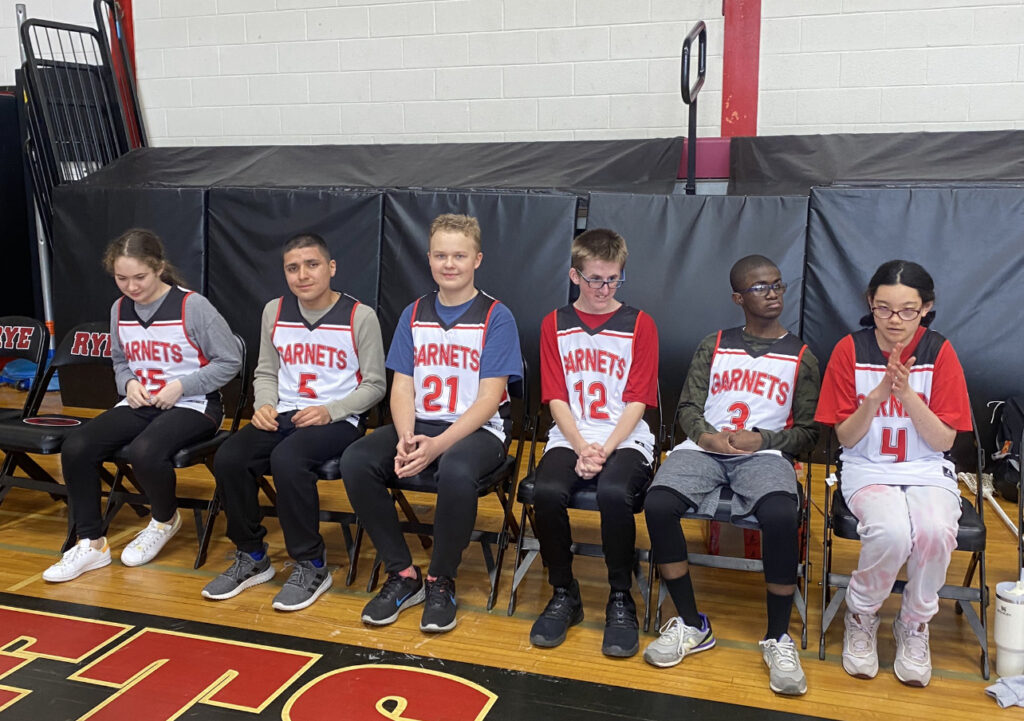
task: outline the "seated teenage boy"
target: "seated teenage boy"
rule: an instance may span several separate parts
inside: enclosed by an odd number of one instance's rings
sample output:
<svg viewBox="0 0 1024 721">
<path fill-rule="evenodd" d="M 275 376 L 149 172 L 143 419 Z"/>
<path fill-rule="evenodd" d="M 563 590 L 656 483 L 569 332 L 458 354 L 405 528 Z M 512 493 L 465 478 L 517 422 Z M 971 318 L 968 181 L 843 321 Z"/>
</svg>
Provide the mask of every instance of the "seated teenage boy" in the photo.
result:
<svg viewBox="0 0 1024 721">
<path fill-rule="evenodd" d="M 773 692 L 798 695 L 806 692 L 806 681 L 793 640 L 788 633 L 798 569 L 798 488 L 791 458 L 813 447 L 818 433 L 814 415 L 820 384 L 817 361 L 803 342 L 779 323 L 786 286 L 776 265 L 764 256 L 752 255 L 737 261 L 730 273 L 733 302 L 742 308 L 747 323 L 741 327 L 723 330 L 705 337 L 694 354 L 680 398 L 677 418 L 688 439 L 673 450 L 657 473 L 645 501 L 645 515 L 658 568 L 679 613 L 661 628 L 661 636 L 647 647 L 643 658 L 654 666 L 667 667 L 679 663 L 685 655 L 709 649 L 716 644 L 708 618 L 697 610 L 680 519 L 689 508 L 712 514 L 724 485 L 732 490 L 732 518 L 755 516 L 761 528 L 768 623 L 767 633 L 760 644 Z"/>
<path fill-rule="evenodd" d="M 349 499 L 382 559 L 389 576 L 377 596 L 364 607 L 361 620 L 370 625 L 394 623 L 402 610 L 426 600 L 419 628 L 426 632 L 446 632 L 456 626 L 455 578 L 463 550 L 469 544 L 477 509 L 477 482 L 504 461 L 507 444 L 507 383 L 522 377 L 521 353 L 515 321 L 507 307 L 474 287 L 474 274 L 482 260 L 479 223 L 470 216 L 443 214 L 431 223 L 428 255 L 431 272 L 439 290 L 414 301 L 401 315 L 387 358 L 387 367 L 394 371 L 390 402 L 394 424 L 382 427 L 352 445 L 342 460 L 342 473 Z M 437 481 L 433 550 L 425 582 L 419 568 L 414 566 L 389 489 L 396 479 L 431 474 Z"/>
<path fill-rule="evenodd" d="M 572 490 L 591 478 L 596 485 L 601 524 L 602 545 L 610 587 L 602 649 L 607 656 L 632 657 L 640 647 L 635 603 L 630 593 L 636 533 L 633 500 L 650 480 L 655 438 L 642 418 L 647 406 L 657 406 L 658 336 L 652 317 L 614 298 L 625 278 L 624 267 L 628 253 L 624 238 L 610 229 L 591 229 L 578 236 L 572 245 L 570 279 L 579 289 L 579 298 L 572 304 L 551 312 L 541 326 L 541 368 L 542 400 L 548 404 L 554 423 L 536 473 L 535 496 L 536 530 L 554 594 L 531 630 L 530 639 L 534 646 L 553 647 L 563 643 L 569 627 L 584 620 L 579 585 L 572 574 L 571 531 L 567 508 Z"/>
<path fill-rule="evenodd" d="M 360 416 L 380 401 L 385 393 L 384 353 L 379 323 L 373 309 L 329 287 L 337 266 L 321 236 L 304 233 L 289 240 L 283 250 L 284 271 L 291 294 L 270 301 L 263 310 L 259 358 L 254 377 L 254 414 L 251 422 L 223 444 L 215 456 L 214 469 L 228 519 L 227 534 L 237 546 L 234 563 L 201 590 L 205 599 L 224 600 L 271 579 L 275 572 L 267 554 L 258 496 L 260 477 L 271 472 L 277 492 L 277 509 L 288 552 L 295 563 L 291 576 L 273 600 L 274 609 L 291 612 L 309 606 L 332 585 L 324 543 L 319 531 L 318 468 L 323 462 L 336 457 L 364 432 Z"/>
</svg>

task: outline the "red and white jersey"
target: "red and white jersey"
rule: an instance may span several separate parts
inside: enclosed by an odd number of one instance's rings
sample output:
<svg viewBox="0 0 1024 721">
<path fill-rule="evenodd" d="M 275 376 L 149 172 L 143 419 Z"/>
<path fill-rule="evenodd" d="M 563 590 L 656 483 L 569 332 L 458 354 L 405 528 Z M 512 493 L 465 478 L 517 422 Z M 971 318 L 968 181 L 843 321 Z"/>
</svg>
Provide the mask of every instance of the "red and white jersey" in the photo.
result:
<svg viewBox="0 0 1024 721">
<path fill-rule="evenodd" d="M 787 334 L 760 353 L 755 353 L 744 340 L 742 327 L 719 331 L 711 363 L 707 396 L 704 409 L 704 419 L 718 431 L 733 431 L 761 429 L 775 431 L 790 428 L 793 422 L 792 411 L 793 395 L 796 385 L 802 356 L 807 347 L 796 335 Z M 694 450 L 704 450 L 693 441 L 688 439 L 676 447 Z M 779 453 L 771 450 L 758 452 Z"/>
<path fill-rule="evenodd" d="M 343 293 L 332 308 L 314 324 L 310 324 L 302 317 L 297 299 L 293 294 L 280 299 L 271 338 L 279 359 L 277 412 L 282 413 L 318 405 L 343 398 L 355 390 L 361 381 L 353 324 L 354 315 L 359 301 Z M 353 415 L 344 420 L 358 427 L 359 416 Z"/>
<path fill-rule="evenodd" d="M 480 383 L 480 363 L 491 313 L 499 301 L 479 291 L 472 304 L 451 326 L 446 326 L 437 314 L 434 304 L 436 293 L 428 294 L 416 300 L 411 315 L 411 330 L 414 352 L 413 376 L 415 391 L 415 413 L 418 420 L 453 422 L 463 415 L 478 398 Z M 506 435 L 506 421 L 509 413 L 508 394 L 506 389 L 497 413 L 482 426 L 504 442 Z"/>
<path fill-rule="evenodd" d="M 891 395 L 877 410 L 866 434 L 851 448 L 842 448 L 844 494 L 849 497 L 859 488 L 870 483 L 885 483 L 901 485 L 938 485 L 958 493 L 953 466 L 940 451 L 931 448 L 917 432 L 911 419 L 896 396 Z M 950 343 L 940 334 L 922 327 L 904 350 L 902 361 L 915 357 L 908 379 L 909 385 L 944 423 L 957 430 L 969 430 L 971 426 L 969 401 L 962 369 Z M 845 420 L 884 379 L 888 359 L 879 348 L 873 327 L 851 334 L 838 343 L 830 360 L 816 417 L 819 421 L 835 425 Z M 849 381 L 849 369 L 853 366 L 852 385 Z"/>
<path fill-rule="evenodd" d="M 554 311 L 557 347 L 574 423 L 584 439 L 590 443 L 603 443 L 613 431 L 626 408 L 624 394 L 633 364 L 637 327 L 641 311 L 624 304 L 600 326 L 592 329 L 583 323 L 572 304 Z M 653 459 L 654 437 L 645 421 L 641 419 L 631 433 L 617 448 L 634 448 L 643 454 L 649 463 Z M 554 423 L 549 433 L 546 449 L 572 446 Z"/>
<path fill-rule="evenodd" d="M 160 306 L 148 321 L 142 321 L 136 312 L 134 302 L 125 296 L 118 300 L 117 332 L 128 366 L 149 394 L 155 394 L 169 383 L 195 373 L 209 362 L 200 349 L 187 334 L 185 328 L 185 303 L 192 292 L 174 285 L 168 292 Z M 219 390 L 209 395 L 182 396 L 175 405 L 206 413 L 209 401 L 219 398 Z M 127 405 L 127 399 L 123 399 L 116 405 Z"/>
</svg>

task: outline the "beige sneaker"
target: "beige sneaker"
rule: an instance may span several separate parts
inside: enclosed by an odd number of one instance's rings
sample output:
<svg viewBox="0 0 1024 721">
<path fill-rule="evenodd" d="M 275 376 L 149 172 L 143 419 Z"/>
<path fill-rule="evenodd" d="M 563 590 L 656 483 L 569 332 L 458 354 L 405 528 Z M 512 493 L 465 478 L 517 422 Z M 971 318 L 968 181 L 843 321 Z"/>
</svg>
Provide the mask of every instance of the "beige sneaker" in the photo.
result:
<svg viewBox="0 0 1024 721">
<path fill-rule="evenodd" d="M 843 668 L 853 677 L 868 679 L 874 678 L 878 671 L 877 636 L 880 620 L 877 615 L 857 614 L 847 611 L 845 615 L 845 628 L 843 650 Z"/>
<path fill-rule="evenodd" d="M 898 617 L 893 624 L 893 631 L 897 646 L 894 668 L 895 674 L 900 681 L 908 686 L 923 687 L 929 684 L 932 671 L 929 644 L 929 631 L 928 624 L 906 624 Z"/>
</svg>

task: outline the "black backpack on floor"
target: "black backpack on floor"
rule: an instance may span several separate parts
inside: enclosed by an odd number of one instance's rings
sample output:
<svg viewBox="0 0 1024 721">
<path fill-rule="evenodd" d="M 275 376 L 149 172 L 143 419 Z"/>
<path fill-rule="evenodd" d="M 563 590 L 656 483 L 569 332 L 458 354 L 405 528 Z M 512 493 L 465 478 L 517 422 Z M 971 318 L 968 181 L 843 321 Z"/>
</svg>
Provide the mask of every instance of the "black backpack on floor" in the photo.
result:
<svg viewBox="0 0 1024 721">
<path fill-rule="evenodd" d="M 996 449 L 991 456 L 992 462 L 991 469 L 995 489 L 1006 499 L 1012 502 L 1017 503 L 1020 481 L 1021 442 L 1024 431 L 1024 397 L 1014 396 L 999 404 L 993 414 L 993 424 L 996 430 Z"/>
</svg>

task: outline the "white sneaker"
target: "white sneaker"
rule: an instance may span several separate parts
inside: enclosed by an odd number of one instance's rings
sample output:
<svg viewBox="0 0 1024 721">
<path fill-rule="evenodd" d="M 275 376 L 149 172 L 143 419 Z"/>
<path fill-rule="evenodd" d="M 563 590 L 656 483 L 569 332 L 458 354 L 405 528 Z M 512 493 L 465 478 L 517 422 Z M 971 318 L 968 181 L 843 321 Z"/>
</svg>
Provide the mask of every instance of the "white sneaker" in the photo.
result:
<svg viewBox="0 0 1024 721">
<path fill-rule="evenodd" d="M 672 617 L 660 630 L 660 637 L 648 645 L 644 653 L 644 660 L 657 667 L 671 667 L 681 662 L 686 655 L 707 650 L 715 646 L 716 642 L 707 618 L 703 613 L 699 615 L 703 625 L 699 629 L 685 624 L 681 617 Z"/>
<path fill-rule="evenodd" d="M 73 547 L 63 554 L 62 558 L 43 572 L 42 577 L 45 581 L 54 583 L 73 580 L 86 572 L 104 567 L 110 564 L 111 558 L 109 546 L 104 538 L 104 544 L 102 550 L 97 550 L 92 547 L 90 539 L 82 539 Z"/>
<path fill-rule="evenodd" d="M 170 523 L 162 523 L 152 519 L 146 527 L 136 535 L 132 541 L 124 548 L 121 554 L 121 562 L 126 566 L 132 567 L 142 565 L 151 561 L 171 538 L 177 533 L 181 526 L 181 514 L 177 512 Z"/>
<path fill-rule="evenodd" d="M 880 620 L 876 614 L 855 614 L 847 610 L 845 616 L 845 628 L 843 648 L 843 666 L 847 673 L 854 677 L 868 679 L 874 678 L 878 671 L 877 636 Z"/>
<path fill-rule="evenodd" d="M 897 646 L 896 656 L 894 662 L 895 675 L 903 683 L 910 686 L 923 687 L 928 685 L 931 675 L 931 663 L 929 645 L 929 633 L 928 624 L 905 624 L 898 617 L 893 624 L 893 631 Z"/>
<path fill-rule="evenodd" d="M 760 641 L 764 662 L 769 669 L 771 690 L 777 693 L 788 695 L 804 695 L 807 690 L 807 683 L 794 642 L 788 634 L 784 634 L 779 640 L 771 639 Z"/>
</svg>

